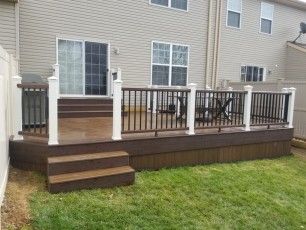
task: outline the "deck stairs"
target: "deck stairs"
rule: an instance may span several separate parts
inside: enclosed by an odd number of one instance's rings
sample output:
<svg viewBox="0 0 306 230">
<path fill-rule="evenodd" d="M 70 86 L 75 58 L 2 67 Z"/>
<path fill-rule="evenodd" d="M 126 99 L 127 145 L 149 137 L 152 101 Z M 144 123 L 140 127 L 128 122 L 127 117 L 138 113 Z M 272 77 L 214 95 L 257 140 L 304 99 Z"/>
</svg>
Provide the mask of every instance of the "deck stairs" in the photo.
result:
<svg viewBox="0 0 306 230">
<path fill-rule="evenodd" d="M 106 152 L 86 154 L 63 156 L 49 157 L 47 162 L 48 172 L 48 188 L 49 192 L 53 193 L 66 192 L 83 189 L 106 188 L 129 185 L 133 184 L 135 179 L 135 170 L 129 166 L 129 154 L 123 151 L 118 151 L 114 152 Z"/>
<path fill-rule="evenodd" d="M 74 118 L 95 117 L 112 117 L 113 107 L 113 100 L 110 98 L 60 98 L 58 101 L 58 112 L 59 118 Z"/>
</svg>

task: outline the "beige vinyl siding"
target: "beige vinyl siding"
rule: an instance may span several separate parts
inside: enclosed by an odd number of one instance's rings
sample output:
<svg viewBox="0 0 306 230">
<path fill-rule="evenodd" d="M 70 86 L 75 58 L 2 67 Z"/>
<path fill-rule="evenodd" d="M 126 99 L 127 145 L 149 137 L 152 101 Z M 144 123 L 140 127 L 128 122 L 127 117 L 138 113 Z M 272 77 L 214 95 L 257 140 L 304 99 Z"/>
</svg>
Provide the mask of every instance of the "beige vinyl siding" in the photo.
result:
<svg viewBox="0 0 306 230">
<path fill-rule="evenodd" d="M 14 55 L 15 55 L 16 47 L 16 39 L 15 18 L 15 12 L 14 3 L 0 0 L 0 45 L 10 53 Z"/>
<path fill-rule="evenodd" d="M 189 1 L 189 11 L 187 12 L 150 5 L 148 0 L 125 0 L 95 1 L 77 0 L 73 1 L 69 0 L 62 1 L 56 0 L 51 1 L 47 0 L 34 1 L 30 0 L 22 0 L 20 4 L 20 32 L 21 72 L 37 73 L 46 77 L 52 74 L 51 65 L 56 62 L 56 36 L 78 39 L 99 40 L 109 42 L 111 46 L 110 68 L 120 67 L 122 70 L 124 85 L 135 86 L 145 86 L 150 83 L 151 75 L 151 41 L 169 42 L 190 45 L 189 78 L 189 83 L 196 83 L 203 87 L 204 83 L 207 27 L 208 0 Z M 112 50 L 119 47 L 120 54 L 116 55 Z"/>
<path fill-rule="evenodd" d="M 299 80 L 306 81 L 306 48 L 304 52 L 291 47 L 287 47 L 287 56 L 286 73 L 286 77 L 285 75 L 286 80 Z"/>
<path fill-rule="evenodd" d="M 223 79 L 234 81 L 241 81 L 240 75 L 241 65 L 254 65 L 266 67 L 268 72 L 270 69 L 271 73 L 266 75 L 266 80 L 269 81 L 279 78 L 284 78 L 286 74 L 287 41 L 295 39 L 299 31 L 299 25 L 301 21 L 306 21 L 306 12 L 273 2 L 265 1 L 274 5 L 274 16 L 272 30 L 272 35 L 264 34 L 260 33 L 260 25 L 261 1 L 257 0 L 243 0 L 242 3 L 241 29 L 235 29 L 226 27 L 226 14 L 227 0 L 223 0 L 223 18 L 221 36 L 221 41 L 219 63 L 218 79 L 219 83 Z"/>
</svg>

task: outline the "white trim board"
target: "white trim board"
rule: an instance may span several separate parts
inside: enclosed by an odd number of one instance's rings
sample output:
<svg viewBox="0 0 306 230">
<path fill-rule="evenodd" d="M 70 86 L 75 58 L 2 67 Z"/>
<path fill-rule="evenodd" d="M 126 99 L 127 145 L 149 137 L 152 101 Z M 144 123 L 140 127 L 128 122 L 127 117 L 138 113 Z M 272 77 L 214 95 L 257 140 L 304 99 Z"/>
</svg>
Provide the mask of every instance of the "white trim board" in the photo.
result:
<svg viewBox="0 0 306 230">
<path fill-rule="evenodd" d="M 7 163 L 3 178 L 3 180 L 0 186 L 0 208 L 3 204 L 4 197 L 5 195 L 6 187 L 8 180 L 9 168 L 9 164 L 10 160 L 8 160 L 8 163 Z"/>
</svg>

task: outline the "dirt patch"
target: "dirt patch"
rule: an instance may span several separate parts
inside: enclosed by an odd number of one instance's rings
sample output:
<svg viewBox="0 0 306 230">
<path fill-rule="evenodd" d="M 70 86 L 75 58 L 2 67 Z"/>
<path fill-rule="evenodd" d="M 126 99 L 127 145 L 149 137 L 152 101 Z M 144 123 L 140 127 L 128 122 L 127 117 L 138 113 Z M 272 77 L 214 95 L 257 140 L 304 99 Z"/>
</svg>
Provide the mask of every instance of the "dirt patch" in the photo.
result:
<svg viewBox="0 0 306 230">
<path fill-rule="evenodd" d="M 44 189 L 45 186 L 43 177 L 38 174 L 39 173 L 25 171 L 10 167 L 9 176 L 3 207 L 1 209 L 1 229 L 20 229 L 24 228 L 26 229 L 29 227 L 30 219 L 29 203 L 28 202 L 31 194 L 38 190 Z"/>
</svg>

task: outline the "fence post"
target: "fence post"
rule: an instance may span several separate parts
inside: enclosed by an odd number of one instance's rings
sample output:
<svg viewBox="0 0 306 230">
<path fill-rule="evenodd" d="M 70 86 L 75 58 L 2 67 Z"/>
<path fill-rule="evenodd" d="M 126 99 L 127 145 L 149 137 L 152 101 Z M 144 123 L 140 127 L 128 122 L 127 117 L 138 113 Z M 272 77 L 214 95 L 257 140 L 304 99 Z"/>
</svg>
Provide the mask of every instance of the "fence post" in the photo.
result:
<svg viewBox="0 0 306 230">
<path fill-rule="evenodd" d="M 48 124 L 49 132 L 49 139 L 48 144 L 51 145 L 57 145 L 58 143 L 58 100 L 59 94 L 58 96 L 59 91 L 58 86 L 59 88 L 59 80 L 57 77 L 53 76 L 48 78 L 49 88 L 49 109 L 48 107 L 49 115 L 49 126 Z"/>
<path fill-rule="evenodd" d="M 54 72 L 54 76 L 58 79 L 58 87 L 57 85 L 58 93 L 57 91 L 58 99 L 60 94 L 59 89 L 60 91 L 59 86 L 59 64 L 57 63 L 53 65 Z"/>
<path fill-rule="evenodd" d="M 244 91 L 248 91 L 247 92 L 245 95 L 244 113 L 244 117 L 243 120 L 245 127 L 245 131 L 250 131 L 250 127 L 251 113 L 251 108 L 252 96 L 252 92 L 253 86 L 247 85 L 248 86 L 244 86 Z"/>
<path fill-rule="evenodd" d="M 19 131 L 22 131 L 22 89 L 17 87 L 18 84 L 21 84 L 22 78 L 19 76 L 13 76 L 12 81 L 12 108 L 14 108 L 12 123 L 13 123 L 13 135 L 14 140 L 23 140 L 23 136 L 19 134 Z"/>
<path fill-rule="evenodd" d="M 122 104 L 121 106 L 122 90 L 122 80 L 117 79 L 117 80 L 114 81 L 114 85 L 113 104 L 113 132 L 112 139 L 115 140 L 120 140 L 122 139 L 121 134 L 121 128 L 122 130 L 121 123 L 121 112 Z"/>
<path fill-rule="evenodd" d="M 195 135 L 195 131 L 194 127 L 195 121 L 195 112 L 196 94 L 196 87 L 197 85 L 193 83 L 192 83 L 188 85 L 188 89 L 190 89 L 190 93 L 188 98 L 187 115 L 187 124 L 189 127 L 188 131 L 187 132 L 188 135 Z"/>
<path fill-rule="evenodd" d="M 288 128 L 293 128 L 293 122 L 294 110 L 295 100 L 296 88 L 292 87 L 288 89 L 290 94 L 289 98 L 288 109 L 288 117 L 287 117 L 289 125 L 288 124 Z"/>
</svg>

